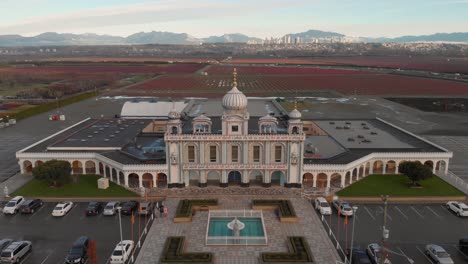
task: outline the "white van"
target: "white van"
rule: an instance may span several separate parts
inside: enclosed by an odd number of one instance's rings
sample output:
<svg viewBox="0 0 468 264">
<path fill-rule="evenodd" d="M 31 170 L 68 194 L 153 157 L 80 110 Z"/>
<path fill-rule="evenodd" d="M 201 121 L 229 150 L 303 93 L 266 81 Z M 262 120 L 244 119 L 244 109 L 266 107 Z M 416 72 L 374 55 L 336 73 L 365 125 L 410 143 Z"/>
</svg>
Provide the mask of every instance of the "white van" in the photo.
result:
<svg viewBox="0 0 468 264">
<path fill-rule="evenodd" d="M 330 215 L 332 214 L 332 210 L 329 204 L 325 198 L 323 197 L 319 197 L 315 199 L 315 209 L 321 211 L 319 212 L 323 215 Z"/>
</svg>

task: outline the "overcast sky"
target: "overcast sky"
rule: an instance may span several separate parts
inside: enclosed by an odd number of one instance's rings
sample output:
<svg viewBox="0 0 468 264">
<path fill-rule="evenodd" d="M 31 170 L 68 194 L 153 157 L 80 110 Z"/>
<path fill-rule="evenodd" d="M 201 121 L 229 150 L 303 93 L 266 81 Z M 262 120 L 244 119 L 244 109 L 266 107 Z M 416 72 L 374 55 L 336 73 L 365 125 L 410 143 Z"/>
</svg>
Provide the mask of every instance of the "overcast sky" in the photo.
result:
<svg viewBox="0 0 468 264">
<path fill-rule="evenodd" d="M 63 33 L 92 33 L 124 36 L 143 31 L 158 31 L 183 32 L 198 37 L 206 37 L 212 35 L 221 35 L 225 33 L 241 33 L 262 38 L 271 36 L 278 37 L 288 33 L 294 33 L 314 29 L 339 32 L 351 36 L 362 36 L 373 37 L 430 34 L 438 32 L 468 32 L 468 0 L 284 0 L 111 0 L 0 0 L 0 35 L 9 34 L 18 34 L 29 36 L 52 31 Z"/>
</svg>

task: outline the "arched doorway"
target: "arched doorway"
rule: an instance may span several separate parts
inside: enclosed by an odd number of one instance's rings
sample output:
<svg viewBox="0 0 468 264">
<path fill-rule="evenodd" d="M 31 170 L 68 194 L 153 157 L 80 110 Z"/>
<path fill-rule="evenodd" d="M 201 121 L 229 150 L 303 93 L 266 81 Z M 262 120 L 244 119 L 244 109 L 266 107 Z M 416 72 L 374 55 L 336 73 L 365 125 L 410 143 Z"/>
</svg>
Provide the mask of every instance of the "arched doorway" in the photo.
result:
<svg viewBox="0 0 468 264">
<path fill-rule="evenodd" d="M 360 166 L 359 169 L 359 174 L 358 174 L 360 178 L 363 178 L 364 176 L 364 172 L 365 174 L 364 170 L 364 166 Z"/>
<path fill-rule="evenodd" d="M 251 171 L 249 177 L 249 181 L 250 185 L 255 186 L 262 186 L 263 184 L 263 175 L 261 171 L 253 170 L 255 171 Z"/>
<path fill-rule="evenodd" d="M 313 186 L 314 181 L 313 176 L 313 174 L 311 173 L 305 173 L 303 176 L 302 183 L 304 188 L 312 188 Z"/>
<path fill-rule="evenodd" d="M 446 162 L 443 160 L 441 160 L 437 162 L 436 165 L 436 170 L 441 173 L 444 173 L 445 171 L 446 166 Z"/>
<path fill-rule="evenodd" d="M 371 166 L 370 162 L 367 162 L 365 168 L 365 176 L 368 176 L 370 171 L 370 166 Z"/>
<path fill-rule="evenodd" d="M 163 173 L 159 173 L 157 174 L 157 178 L 156 185 L 157 183 L 157 188 L 167 188 L 168 184 L 168 182 L 167 175 Z"/>
<path fill-rule="evenodd" d="M 428 167 L 432 170 L 433 170 L 434 163 L 432 162 L 434 161 L 429 160 L 427 161 L 426 162 L 425 160 L 424 165 Z"/>
<path fill-rule="evenodd" d="M 356 168 L 354 168 L 352 172 L 352 176 L 351 183 L 352 183 L 358 180 L 358 169 Z"/>
<path fill-rule="evenodd" d="M 318 188 L 322 188 L 322 189 L 327 187 L 327 182 L 328 178 L 327 174 L 323 173 L 319 173 L 317 176 L 317 180 L 316 187 Z"/>
<path fill-rule="evenodd" d="M 100 161 L 99 166 L 99 171 L 100 175 L 104 175 L 104 167 L 102 163 Z"/>
<path fill-rule="evenodd" d="M 376 174 L 382 174 L 383 172 L 383 162 L 379 160 L 373 163 L 373 173 Z"/>
<path fill-rule="evenodd" d="M 207 174 L 207 186 L 219 186 L 221 181 L 221 177 L 219 172 L 217 171 L 209 171 Z"/>
<path fill-rule="evenodd" d="M 96 172 L 95 163 L 92 161 L 86 161 L 85 164 L 85 170 L 86 174 L 96 174 Z"/>
<path fill-rule="evenodd" d="M 155 187 L 152 185 L 154 185 L 153 180 L 153 175 L 150 173 L 144 173 L 142 176 L 142 183 L 143 187 L 147 188 L 151 188 Z"/>
<path fill-rule="evenodd" d="M 351 173 L 349 170 L 347 173 L 346 171 L 345 178 L 345 186 L 348 182 L 348 184 L 351 184 L 351 179 L 352 181 L 351 177 Z"/>
<path fill-rule="evenodd" d="M 242 181 L 242 176 L 240 172 L 238 171 L 230 171 L 228 175 L 228 185 L 240 185 Z"/>
<path fill-rule="evenodd" d="M 44 162 L 39 160 L 35 162 L 35 167 L 41 166 Z"/>
<path fill-rule="evenodd" d="M 122 185 L 126 184 L 125 183 L 125 178 L 124 173 L 120 171 L 119 174 L 119 183 Z"/>
<path fill-rule="evenodd" d="M 73 174 L 82 174 L 83 172 L 83 166 L 81 162 L 76 160 L 72 162 L 72 170 Z"/>
<path fill-rule="evenodd" d="M 283 172 L 281 171 L 274 171 L 271 175 L 271 185 L 274 186 L 284 186 L 285 181 L 285 177 Z"/>
<path fill-rule="evenodd" d="M 115 168 L 112 168 L 112 172 L 111 181 L 116 182 L 117 182 L 117 172 Z"/>
<path fill-rule="evenodd" d="M 392 160 L 391 160 L 387 162 L 386 167 L 386 174 L 395 174 L 397 173 L 396 162 Z"/>
<path fill-rule="evenodd" d="M 341 174 L 337 173 L 333 173 L 331 176 L 331 184 L 329 184 L 333 187 L 341 188 L 342 187 L 341 184 L 341 178 L 342 178 Z"/>
<path fill-rule="evenodd" d="M 201 177 L 199 172 L 197 171 L 191 170 L 187 173 L 189 174 L 189 178 L 188 182 L 190 186 L 200 186 L 201 181 Z"/>
<path fill-rule="evenodd" d="M 23 163 L 24 172 L 27 173 L 31 173 L 33 169 L 32 163 L 28 160 L 25 160 Z"/>
<path fill-rule="evenodd" d="M 141 187 L 139 185 L 139 175 L 135 173 L 131 173 L 128 177 L 128 183 L 129 187 L 133 188 L 137 188 Z M 107 166 L 106 169 L 108 168 Z"/>
</svg>

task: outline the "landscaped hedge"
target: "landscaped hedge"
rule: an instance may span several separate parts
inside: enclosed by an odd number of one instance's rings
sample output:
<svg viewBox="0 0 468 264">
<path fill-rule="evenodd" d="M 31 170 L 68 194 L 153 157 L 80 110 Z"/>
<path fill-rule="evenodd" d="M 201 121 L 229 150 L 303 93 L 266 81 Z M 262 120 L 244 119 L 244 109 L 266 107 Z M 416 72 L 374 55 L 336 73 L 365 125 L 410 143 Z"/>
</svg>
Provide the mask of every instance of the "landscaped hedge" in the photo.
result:
<svg viewBox="0 0 468 264">
<path fill-rule="evenodd" d="M 162 253 L 161 262 L 166 263 L 213 263 L 213 257 L 211 253 L 184 253 L 183 250 L 185 237 L 168 237 L 165 244 L 164 249 Z"/>
<path fill-rule="evenodd" d="M 288 237 L 288 242 L 289 252 L 287 253 L 270 252 L 262 253 L 261 258 L 262 256 L 262 262 L 267 263 L 287 263 L 294 262 L 309 263 L 313 262 L 312 254 L 309 249 L 308 243 L 304 237 Z"/>
<path fill-rule="evenodd" d="M 30 108 L 24 110 L 10 115 L 10 118 L 14 119 L 19 120 L 32 116 L 52 110 L 56 108 L 57 108 L 57 102 L 55 101 L 52 102 L 40 105 Z M 93 91 L 93 92 L 82 93 L 82 94 L 59 100 L 58 105 L 61 107 L 78 102 L 84 100 L 97 96 L 97 93 Z"/>
<path fill-rule="evenodd" d="M 288 200 L 253 200 L 252 203 L 253 206 L 278 206 L 280 217 L 296 217 L 296 214 L 292 205 L 290 201 Z"/>
<path fill-rule="evenodd" d="M 192 207 L 197 206 L 216 206 L 218 205 L 218 201 L 217 199 L 197 200 L 190 200 L 185 199 L 185 200 L 180 200 L 177 208 L 175 218 L 191 217 L 192 211 Z"/>
</svg>

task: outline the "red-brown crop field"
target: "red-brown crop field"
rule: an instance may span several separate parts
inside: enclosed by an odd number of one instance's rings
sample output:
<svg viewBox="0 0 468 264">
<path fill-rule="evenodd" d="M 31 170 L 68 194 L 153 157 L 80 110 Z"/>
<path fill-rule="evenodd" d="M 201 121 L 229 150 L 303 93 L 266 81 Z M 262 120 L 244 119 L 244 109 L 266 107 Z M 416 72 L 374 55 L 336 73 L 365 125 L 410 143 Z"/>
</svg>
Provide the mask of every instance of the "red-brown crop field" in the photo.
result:
<svg viewBox="0 0 468 264">
<path fill-rule="evenodd" d="M 459 95 L 468 95 L 468 84 L 457 82 L 432 79 L 383 74 L 337 74 L 335 75 L 321 74 L 315 75 L 291 76 L 276 76 L 272 75 L 256 76 L 244 76 L 240 75 L 238 79 L 238 88 L 249 95 L 257 95 L 272 96 L 307 92 L 333 90 L 343 94 L 351 95 L 355 93 L 359 95 L 424 95 L 428 96 Z M 177 93 L 198 95 L 199 93 L 208 94 L 217 94 L 221 95 L 232 86 L 232 80 L 227 76 L 205 76 L 182 75 L 178 76 L 163 76 L 142 84 L 134 86 L 128 92 L 140 92 L 162 94 L 179 94 Z"/>
<path fill-rule="evenodd" d="M 220 75 L 232 74 L 234 68 L 236 68 L 238 74 L 243 75 L 291 75 L 324 74 L 362 74 L 369 73 L 364 71 L 356 70 L 330 69 L 326 68 L 299 67 L 297 66 L 240 66 L 240 67 L 220 65 L 214 65 L 210 66 L 206 72 L 209 74 Z"/>
</svg>

